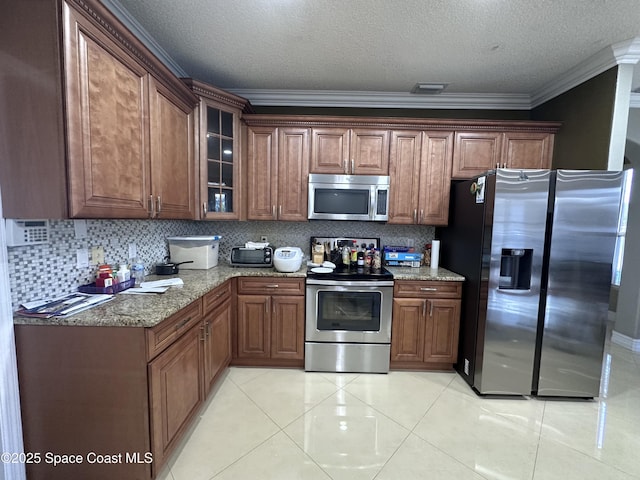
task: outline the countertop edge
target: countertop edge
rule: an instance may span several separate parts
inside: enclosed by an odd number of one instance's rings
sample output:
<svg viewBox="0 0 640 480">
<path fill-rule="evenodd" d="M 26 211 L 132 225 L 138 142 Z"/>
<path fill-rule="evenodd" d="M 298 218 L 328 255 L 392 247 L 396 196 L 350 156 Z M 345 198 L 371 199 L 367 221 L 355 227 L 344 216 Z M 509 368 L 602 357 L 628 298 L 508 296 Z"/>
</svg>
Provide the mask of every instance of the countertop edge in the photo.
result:
<svg viewBox="0 0 640 480">
<path fill-rule="evenodd" d="M 150 276 L 146 280 L 153 280 L 178 277 L 184 279 L 184 286 L 171 288 L 166 293 L 158 295 L 135 295 L 119 294 L 111 301 L 80 313 L 67 317 L 56 317 L 45 319 L 19 316 L 14 314 L 14 325 L 100 326 L 109 327 L 137 327 L 149 328 L 153 327 L 230 279 L 238 277 L 306 278 L 306 266 L 293 273 L 279 272 L 271 268 L 239 268 L 220 264 L 208 270 L 192 270 L 182 269 L 178 275 L 162 277 Z M 465 281 L 463 277 L 442 267 L 436 271 L 426 267 L 415 268 L 407 267 L 387 267 L 394 275 L 395 280 Z"/>
</svg>

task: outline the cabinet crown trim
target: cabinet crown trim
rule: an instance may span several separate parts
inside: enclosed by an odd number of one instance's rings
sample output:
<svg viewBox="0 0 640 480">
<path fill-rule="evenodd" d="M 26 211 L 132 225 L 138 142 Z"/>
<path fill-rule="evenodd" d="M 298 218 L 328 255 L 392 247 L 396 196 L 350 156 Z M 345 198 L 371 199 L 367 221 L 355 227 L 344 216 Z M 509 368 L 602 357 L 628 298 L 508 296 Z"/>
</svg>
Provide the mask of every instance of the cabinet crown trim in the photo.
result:
<svg viewBox="0 0 640 480">
<path fill-rule="evenodd" d="M 99 26 L 149 71 L 183 101 L 194 108 L 197 103 L 197 97 L 161 62 L 149 51 L 147 47 L 122 25 L 119 20 L 104 6 L 93 0 L 66 0 L 68 4 L 85 15 Z"/>
<path fill-rule="evenodd" d="M 251 126 L 276 126 L 325 127 L 377 128 L 413 130 L 447 130 L 484 131 L 535 132 L 556 133 L 562 125 L 560 122 L 517 120 L 481 120 L 391 117 L 365 117 L 306 115 L 280 115 L 248 114 L 243 116 L 244 121 Z"/>
</svg>

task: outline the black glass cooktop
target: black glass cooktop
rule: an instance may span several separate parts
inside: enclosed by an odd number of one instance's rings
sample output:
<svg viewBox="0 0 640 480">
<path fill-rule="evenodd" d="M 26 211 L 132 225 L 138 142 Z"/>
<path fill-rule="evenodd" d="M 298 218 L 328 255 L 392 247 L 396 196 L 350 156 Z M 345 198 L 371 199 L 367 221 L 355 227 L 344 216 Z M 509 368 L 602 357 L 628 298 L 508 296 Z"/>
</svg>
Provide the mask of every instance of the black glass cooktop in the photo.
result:
<svg viewBox="0 0 640 480">
<path fill-rule="evenodd" d="M 307 273 L 307 278 L 334 280 L 342 280 L 346 281 L 357 280 L 367 280 L 371 281 L 382 280 L 393 280 L 393 274 L 383 267 L 378 269 L 359 267 L 347 267 L 343 265 L 338 265 L 333 271 L 325 273 L 317 273 L 311 270 L 315 267 L 309 267 Z"/>
</svg>

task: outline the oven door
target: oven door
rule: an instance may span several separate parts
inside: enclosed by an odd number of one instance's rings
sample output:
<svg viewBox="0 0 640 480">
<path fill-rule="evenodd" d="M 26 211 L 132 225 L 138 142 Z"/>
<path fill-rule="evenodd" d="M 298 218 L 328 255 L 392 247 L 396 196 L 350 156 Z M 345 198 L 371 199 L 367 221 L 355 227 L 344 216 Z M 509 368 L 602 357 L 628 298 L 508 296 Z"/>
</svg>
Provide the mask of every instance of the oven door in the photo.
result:
<svg viewBox="0 0 640 480">
<path fill-rule="evenodd" d="M 371 282 L 372 281 L 308 280 L 306 288 L 306 341 L 319 342 L 372 343 L 390 343 L 393 288 L 393 281 Z"/>
</svg>

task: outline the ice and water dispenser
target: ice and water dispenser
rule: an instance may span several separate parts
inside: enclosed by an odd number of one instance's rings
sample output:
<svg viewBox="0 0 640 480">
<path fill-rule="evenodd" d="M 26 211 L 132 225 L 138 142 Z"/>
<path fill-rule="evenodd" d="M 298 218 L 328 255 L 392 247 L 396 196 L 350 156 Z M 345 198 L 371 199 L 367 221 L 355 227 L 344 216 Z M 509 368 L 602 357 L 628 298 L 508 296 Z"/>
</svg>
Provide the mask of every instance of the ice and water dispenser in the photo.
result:
<svg viewBox="0 0 640 480">
<path fill-rule="evenodd" d="M 499 283 L 498 288 L 508 290 L 530 290 L 531 284 L 533 249 L 515 249 L 503 248 L 501 254 Z"/>
</svg>

